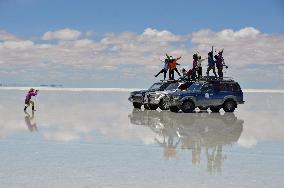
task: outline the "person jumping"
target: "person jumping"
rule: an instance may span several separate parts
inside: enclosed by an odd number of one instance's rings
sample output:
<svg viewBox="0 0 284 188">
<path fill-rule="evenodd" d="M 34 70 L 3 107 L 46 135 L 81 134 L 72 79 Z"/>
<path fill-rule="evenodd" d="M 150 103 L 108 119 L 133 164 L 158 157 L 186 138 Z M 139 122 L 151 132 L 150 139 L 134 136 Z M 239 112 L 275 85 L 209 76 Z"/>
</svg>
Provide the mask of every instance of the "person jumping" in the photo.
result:
<svg viewBox="0 0 284 188">
<path fill-rule="evenodd" d="M 166 75 L 169 68 L 169 59 L 167 58 L 163 60 L 160 60 L 164 62 L 164 66 L 163 69 L 159 70 L 161 71 L 159 72 L 154 76 L 157 77 L 158 77 L 159 74 L 164 73 L 164 81 L 166 79 Z"/>
<path fill-rule="evenodd" d="M 26 96 L 25 103 L 24 111 L 26 111 L 27 107 L 31 105 L 32 105 L 32 111 L 35 111 L 34 104 L 35 103 L 31 100 L 32 96 L 36 96 L 37 95 L 39 90 L 34 90 L 32 87 L 27 94 Z"/>
</svg>

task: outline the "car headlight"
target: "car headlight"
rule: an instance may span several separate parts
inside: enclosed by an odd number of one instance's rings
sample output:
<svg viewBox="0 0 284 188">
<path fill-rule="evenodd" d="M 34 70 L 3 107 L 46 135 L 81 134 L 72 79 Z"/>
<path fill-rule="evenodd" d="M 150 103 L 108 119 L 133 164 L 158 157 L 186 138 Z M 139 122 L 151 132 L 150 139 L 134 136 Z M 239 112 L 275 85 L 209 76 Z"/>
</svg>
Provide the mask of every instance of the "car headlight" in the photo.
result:
<svg viewBox="0 0 284 188">
<path fill-rule="evenodd" d="M 155 99 L 158 99 L 164 95 L 161 94 L 157 94 L 155 97 Z"/>
<path fill-rule="evenodd" d="M 173 99 L 175 100 L 179 100 L 180 98 L 180 96 L 174 96 Z"/>
</svg>

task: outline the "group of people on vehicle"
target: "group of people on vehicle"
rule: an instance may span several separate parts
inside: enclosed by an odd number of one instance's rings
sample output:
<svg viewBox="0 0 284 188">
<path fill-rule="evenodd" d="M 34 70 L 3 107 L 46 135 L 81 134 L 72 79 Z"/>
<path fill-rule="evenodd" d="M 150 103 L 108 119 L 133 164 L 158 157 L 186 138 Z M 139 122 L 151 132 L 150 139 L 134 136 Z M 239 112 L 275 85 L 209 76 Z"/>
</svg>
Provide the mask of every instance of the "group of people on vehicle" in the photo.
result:
<svg viewBox="0 0 284 188">
<path fill-rule="evenodd" d="M 223 56 L 223 49 L 220 51 L 215 55 L 213 53 L 213 47 L 212 45 L 212 50 L 208 53 L 208 57 L 203 59 L 202 58 L 199 54 L 198 52 L 194 54 L 193 55 L 193 59 L 192 68 L 187 71 L 184 67 L 181 71 L 182 73 L 182 77 L 178 70 L 176 66 L 181 64 L 177 63 L 177 60 L 181 59 L 181 56 L 177 58 L 173 58 L 173 56 L 168 56 L 170 55 L 166 54 L 166 59 L 162 60 L 164 63 L 164 67 L 155 76 L 155 77 L 159 76 L 159 74 L 163 73 L 164 75 L 164 80 L 166 79 L 166 75 L 169 70 L 169 78 L 170 80 L 174 80 L 174 72 L 177 72 L 181 79 L 185 79 L 192 80 L 201 79 L 202 77 L 202 62 L 207 59 L 208 61 L 208 67 L 206 73 L 207 76 L 209 76 L 209 72 L 212 70 L 215 77 L 221 79 L 223 78 L 223 67 L 228 68 L 227 64 L 226 66 L 225 64 Z M 218 76 L 217 77 L 216 71 L 216 67 L 217 69 Z"/>
<path fill-rule="evenodd" d="M 181 78 L 181 75 L 176 66 L 181 64 L 177 63 L 178 60 L 181 59 L 181 56 L 177 58 L 173 58 L 173 56 L 168 56 L 170 55 L 166 54 L 166 58 L 163 60 L 160 61 L 164 62 L 164 66 L 155 76 L 156 78 L 159 74 L 163 73 L 164 75 L 164 80 L 166 79 L 166 75 L 169 70 L 169 78 L 170 80 L 174 80 L 174 72 L 178 72 L 177 73 Z"/>
</svg>

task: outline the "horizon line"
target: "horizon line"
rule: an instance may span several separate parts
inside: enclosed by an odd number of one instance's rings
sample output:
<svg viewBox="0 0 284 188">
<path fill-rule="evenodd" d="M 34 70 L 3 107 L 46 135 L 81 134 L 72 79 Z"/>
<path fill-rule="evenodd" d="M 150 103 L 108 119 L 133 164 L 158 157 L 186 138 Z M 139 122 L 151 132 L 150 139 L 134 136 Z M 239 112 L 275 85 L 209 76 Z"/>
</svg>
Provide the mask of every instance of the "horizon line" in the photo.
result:
<svg viewBox="0 0 284 188">
<path fill-rule="evenodd" d="M 2 86 L 1 85 L 0 90 L 24 90 L 22 91 L 28 90 L 31 88 L 32 88 L 44 91 L 65 91 L 82 92 L 86 91 L 93 92 L 129 92 L 137 90 L 141 90 L 144 88 L 75 88 L 69 87 L 71 88 L 59 87 L 10 87 Z M 245 93 L 283 93 L 284 95 L 284 89 L 243 89 L 241 90 Z"/>
</svg>

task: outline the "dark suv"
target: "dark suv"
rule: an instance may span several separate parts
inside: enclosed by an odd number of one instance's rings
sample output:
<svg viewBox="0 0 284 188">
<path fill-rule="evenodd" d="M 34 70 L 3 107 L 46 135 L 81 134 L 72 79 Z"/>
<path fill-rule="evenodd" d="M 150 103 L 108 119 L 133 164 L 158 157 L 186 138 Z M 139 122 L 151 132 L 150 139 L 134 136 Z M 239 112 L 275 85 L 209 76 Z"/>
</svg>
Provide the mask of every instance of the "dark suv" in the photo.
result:
<svg viewBox="0 0 284 188">
<path fill-rule="evenodd" d="M 162 81 L 160 82 L 155 83 L 147 90 L 134 91 L 130 93 L 130 98 L 129 96 L 128 100 L 133 103 L 134 108 L 139 108 L 139 110 L 144 103 L 144 101 L 145 93 L 148 92 L 163 91 L 173 82 L 169 81 Z M 145 110 L 146 109 L 150 109 L 148 105 L 144 105 Z"/>
<path fill-rule="evenodd" d="M 209 107 L 212 112 L 219 112 L 220 109 L 223 108 L 225 112 L 233 112 L 238 104 L 244 104 L 243 97 L 243 93 L 238 83 L 231 79 L 216 80 L 212 79 L 205 79 L 196 82 L 189 87 L 186 91 L 182 91 L 169 94 L 167 97 L 169 107 L 172 112 L 178 112 L 181 108 L 181 110 L 186 113 L 192 112 L 197 106 L 201 110 L 207 110 Z"/>
</svg>

